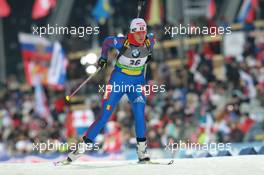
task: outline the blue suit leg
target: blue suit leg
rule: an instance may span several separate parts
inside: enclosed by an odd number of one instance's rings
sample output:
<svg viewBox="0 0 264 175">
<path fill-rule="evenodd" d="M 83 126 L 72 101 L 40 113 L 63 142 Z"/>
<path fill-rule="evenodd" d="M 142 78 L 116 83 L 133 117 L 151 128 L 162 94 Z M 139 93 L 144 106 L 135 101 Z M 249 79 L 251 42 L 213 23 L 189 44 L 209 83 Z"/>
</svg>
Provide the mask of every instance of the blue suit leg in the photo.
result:
<svg viewBox="0 0 264 175">
<path fill-rule="evenodd" d="M 128 92 L 127 94 L 130 102 L 132 106 L 132 109 L 135 121 L 135 125 L 136 137 L 139 138 L 145 138 L 146 136 L 146 128 L 144 115 L 145 109 L 145 104 L 146 100 L 145 96 L 142 92 L 138 92 L 134 91 L 135 92 Z"/>
<path fill-rule="evenodd" d="M 94 142 L 94 140 L 95 138 L 105 125 L 109 119 L 109 118 L 114 110 L 121 97 L 123 96 L 123 92 L 119 92 L 113 91 L 109 92 L 109 90 L 107 95 L 107 90 L 104 95 L 104 96 L 101 115 L 95 120 L 91 126 L 90 126 L 85 134 L 86 138 Z M 116 78 L 116 76 L 114 76 L 111 78 L 112 80 Z M 110 84 L 112 84 L 111 80 L 110 79 Z"/>
</svg>

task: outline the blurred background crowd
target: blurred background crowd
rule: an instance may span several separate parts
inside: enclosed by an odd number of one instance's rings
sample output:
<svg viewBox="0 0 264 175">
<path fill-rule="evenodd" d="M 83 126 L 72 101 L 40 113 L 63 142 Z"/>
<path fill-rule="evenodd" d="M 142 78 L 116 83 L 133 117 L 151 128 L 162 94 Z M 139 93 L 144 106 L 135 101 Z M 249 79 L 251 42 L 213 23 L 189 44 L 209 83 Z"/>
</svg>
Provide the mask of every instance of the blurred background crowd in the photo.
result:
<svg viewBox="0 0 264 175">
<path fill-rule="evenodd" d="M 149 85 L 165 85 L 166 93 L 157 93 L 151 92 L 147 97 L 145 113 L 148 143 L 150 148 L 163 148 L 170 141 L 179 142 L 210 143 L 215 142 L 232 143 L 264 141 L 264 16 L 264 0 L 241 1 L 199 0 L 178 1 L 168 0 L 148 0 L 144 14 L 149 26 L 149 31 L 155 34 L 158 43 L 153 53 L 153 59 L 149 65 L 147 75 Z M 26 81 L 19 42 L 17 38 L 18 32 L 30 32 L 32 26 L 43 26 L 57 17 L 53 14 L 63 5 L 59 0 L 46 16 L 34 20 L 30 15 L 31 11 L 23 8 L 31 9 L 35 1 L 28 1 L 24 4 L 18 1 L 10 0 L 11 14 L 1 19 L 3 26 L 6 63 L 6 78 L 1 81 L 0 90 L 0 154 L 20 154 L 36 152 L 32 148 L 32 143 L 45 142 L 49 141 L 56 143 L 74 142 L 100 114 L 102 93 L 98 93 L 98 87 L 107 82 L 114 63 L 115 51 L 109 51 L 109 63 L 107 69 L 101 72 L 78 93 L 71 103 L 65 103 L 65 95 L 72 91 L 87 76 L 86 67 L 79 60 L 88 53 L 96 53 L 99 58 L 98 51 L 104 38 L 110 35 L 126 34 L 130 20 L 135 17 L 137 4 L 133 1 L 111 0 L 75 1 L 68 5 L 71 7 L 65 26 L 84 26 L 95 25 L 100 27 L 100 34 L 96 36 L 86 36 L 82 38 L 70 35 L 59 38 L 68 59 L 66 81 L 63 89 L 53 89 L 43 85 L 44 103 L 39 103 L 36 93 L 37 86 L 32 86 Z M 104 129 L 97 138 L 97 142 L 102 146 L 104 152 L 119 152 L 125 149 L 135 147 L 136 142 L 135 138 L 133 114 L 128 99 L 124 96 Z M 172 38 L 164 34 L 164 26 L 178 26 L 179 24 L 195 26 L 232 26 L 232 32 L 231 36 L 189 35 L 182 35 Z M 100 7 L 103 2 L 101 16 L 96 13 L 96 7 Z M 248 2 L 252 11 L 242 12 Z M 60 153 L 68 150 L 65 148 L 59 148 Z"/>
</svg>

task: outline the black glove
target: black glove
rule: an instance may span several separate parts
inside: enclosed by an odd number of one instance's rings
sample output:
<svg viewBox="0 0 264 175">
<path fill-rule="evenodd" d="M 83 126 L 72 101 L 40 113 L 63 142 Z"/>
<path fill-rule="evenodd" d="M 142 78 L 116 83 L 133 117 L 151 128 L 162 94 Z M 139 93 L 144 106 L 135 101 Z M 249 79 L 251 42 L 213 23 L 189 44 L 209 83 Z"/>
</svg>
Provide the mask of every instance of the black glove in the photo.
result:
<svg viewBox="0 0 264 175">
<path fill-rule="evenodd" d="M 97 66 L 103 68 L 107 65 L 107 60 L 101 57 L 100 57 L 97 63 Z"/>
</svg>

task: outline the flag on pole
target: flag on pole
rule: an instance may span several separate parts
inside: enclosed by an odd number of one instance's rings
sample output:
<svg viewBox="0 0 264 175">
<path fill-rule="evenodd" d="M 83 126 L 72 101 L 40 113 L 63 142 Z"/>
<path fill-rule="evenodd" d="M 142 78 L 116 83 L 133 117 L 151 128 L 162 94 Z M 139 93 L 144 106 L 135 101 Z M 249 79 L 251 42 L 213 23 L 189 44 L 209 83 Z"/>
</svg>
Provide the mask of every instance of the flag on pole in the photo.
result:
<svg viewBox="0 0 264 175">
<path fill-rule="evenodd" d="M 38 74 L 34 76 L 34 81 L 33 79 L 35 86 L 35 110 L 39 117 L 46 119 L 48 121 L 50 114 L 48 105 L 46 96 L 43 89 L 41 82 L 41 78 L 42 79 L 40 74 Z"/>
<path fill-rule="evenodd" d="M 208 0 L 207 13 L 207 18 L 210 19 L 211 19 L 215 16 L 216 12 L 216 7 L 215 0 Z"/>
<path fill-rule="evenodd" d="M 83 135 L 83 134 L 92 123 L 93 123 L 94 119 L 94 115 L 93 111 L 88 109 L 89 110 L 79 110 L 73 111 L 72 117 L 73 115 L 73 127 L 74 127 L 77 134 L 79 136 Z"/>
<path fill-rule="evenodd" d="M 21 33 L 19 33 L 18 37 L 20 42 L 22 55 L 23 59 L 25 73 L 27 82 L 31 85 L 34 86 L 34 81 L 33 83 L 34 75 L 38 74 L 42 74 L 41 80 L 42 84 L 47 85 L 48 71 L 53 49 L 53 46 L 51 42 L 45 38 L 36 36 L 31 34 Z"/>
<path fill-rule="evenodd" d="M 5 17 L 9 16 L 11 12 L 10 7 L 6 0 L 0 0 L 0 17 Z"/>
<path fill-rule="evenodd" d="M 242 23 L 246 21 L 249 22 L 253 22 L 255 15 L 255 13 L 254 15 L 256 9 L 258 5 L 258 0 L 244 0 L 242 4 L 241 8 L 238 14 L 238 22 L 241 22 Z"/>
<path fill-rule="evenodd" d="M 95 19 L 98 23 L 102 25 L 105 24 L 106 21 L 109 17 L 112 10 L 111 11 L 111 6 L 109 0 L 97 0 L 97 2 L 92 12 L 92 14 Z"/>
<path fill-rule="evenodd" d="M 64 88 L 66 77 L 66 69 L 68 62 L 63 49 L 59 42 L 55 42 L 54 44 L 47 39 L 43 37 L 36 36 L 31 34 L 19 33 L 19 41 L 21 45 L 21 48 L 24 66 L 25 73 L 28 84 L 35 86 L 33 79 L 36 74 L 41 74 L 41 81 L 42 85 L 51 87 L 57 90 L 60 90 Z"/>
<path fill-rule="evenodd" d="M 50 65 L 48 73 L 48 84 L 54 88 L 59 90 L 64 88 L 64 86 L 66 78 L 66 69 L 68 62 L 63 49 L 60 43 L 59 42 L 55 42 L 53 47 L 53 51 Z"/>
<path fill-rule="evenodd" d="M 50 9 L 54 8 L 56 4 L 56 0 L 35 0 L 33 7 L 32 13 L 32 17 L 33 19 L 37 19 L 47 16 L 49 13 Z"/>
<path fill-rule="evenodd" d="M 148 2 L 146 16 L 146 20 L 148 24 L 148 25 L 153 26 L 153 25 L 157 25 L 161 24 L 164 16 L 164 12 L 163 5 L 161 0 L 149 0 Z"/>
</svg>

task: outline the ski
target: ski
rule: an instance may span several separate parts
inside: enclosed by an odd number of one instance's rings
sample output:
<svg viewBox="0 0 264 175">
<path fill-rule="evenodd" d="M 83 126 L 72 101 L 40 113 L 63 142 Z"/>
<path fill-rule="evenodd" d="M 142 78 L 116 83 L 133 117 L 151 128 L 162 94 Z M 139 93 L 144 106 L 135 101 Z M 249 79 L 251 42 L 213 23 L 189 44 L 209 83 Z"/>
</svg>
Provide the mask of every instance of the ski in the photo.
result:
<svg viewBox="0 0 264 175">
<path fill-rule="evenodd" d="M 138 164 L 142 164 L 157 165 L 172 165 L 174 162 L 174 160 L 170 160 L 169 162 L 163 162 L 155 161 L 149 160 L 151 161 L 144 161 L 140 162 L 141 161 L 135 162 Z"/>
<path fill-rule="evenodd" d="M 55 162 L 53 162 L 54 166 L 62 166 L 71 164 L 71 161 L 69 161 L 66 159 L 63 160 Z"/>
<path fill-rule="evenodd" d="M 126 165 L 128 163 L 130 165 L 172 165 L 174 162 L 174 160 L 170 160 L 169 162 L 160 162 L 156 160 L 152 161 L 145 161 L 129 162 L 125 162 Z M 57 161 L 58 162 L 53 162 L 54 166 L 61 166 L 70 165 L 71 163 L 71 161 L 68 161 L 66 158 L 65 160 Z"/>
</svg>

